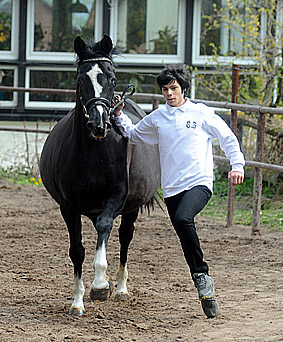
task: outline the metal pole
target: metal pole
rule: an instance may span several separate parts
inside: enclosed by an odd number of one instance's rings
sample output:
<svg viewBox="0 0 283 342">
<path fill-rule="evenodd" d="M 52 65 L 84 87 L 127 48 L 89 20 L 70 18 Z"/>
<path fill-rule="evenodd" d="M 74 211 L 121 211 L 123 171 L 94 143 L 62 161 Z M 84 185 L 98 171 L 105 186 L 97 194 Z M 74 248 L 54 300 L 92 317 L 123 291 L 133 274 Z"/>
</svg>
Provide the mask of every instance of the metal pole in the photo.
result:
<svg viewBox="0 0 283 342">
<path fill-rule="evenodd" d="M 260 235 L 260 214 L 261 206 L 262 184 L 262 169 L 257 167 L 256 166 L 254 173 L 254 178 L 253 201 L 253 207 L 252 230 L 252 235 Z M 266 114 L 259 113 L 258 117 L 257 128 L 256 152 L 256 162 L 263 162 L 264 150 L 264 142 L 265 128 Z"/>
<path fill-rule="evenodd" d="M 232 227 L 233 225 L 234 204 L 235 190 L 233 185 L 232 185 L 230 179 L 228 182 L 228 193 L 227 214 L 227 227 Z M 233 64 L 232 75 L 232 103 L 237 103 L 238 101 L 238 97 L 239 75 L 239 66 Z M 237 111 L 236 109 L 232 109 L 231 111 L 230 126 L 235 135 L 237 135 Z"/>
</svg>

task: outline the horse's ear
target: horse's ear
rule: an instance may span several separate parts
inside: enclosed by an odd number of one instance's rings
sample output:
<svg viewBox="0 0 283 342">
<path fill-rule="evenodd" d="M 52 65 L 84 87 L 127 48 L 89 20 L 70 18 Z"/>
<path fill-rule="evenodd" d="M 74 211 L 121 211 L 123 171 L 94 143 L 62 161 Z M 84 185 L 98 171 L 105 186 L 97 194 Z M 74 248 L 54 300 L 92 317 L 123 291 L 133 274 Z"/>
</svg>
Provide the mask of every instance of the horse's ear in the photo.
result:
<svg viewBox="0 0 283 342">
<path fill-rule="evenodd" d="M 78 56 L 81 56 L 84 51 L 85 51 L 86 47 L 86 45 L 82 38 L 79 36 L 77 36 L 74 41 L 74 50 Z"/>
<path fill-rule="evenodd" d="M 112 51 L 113 47 L 112 39 L 106 34 L 104 34 L 104 36 L 100 42 L 100 45 L 103 51 L 108 55 L 110 55 Z"/>
</svg>

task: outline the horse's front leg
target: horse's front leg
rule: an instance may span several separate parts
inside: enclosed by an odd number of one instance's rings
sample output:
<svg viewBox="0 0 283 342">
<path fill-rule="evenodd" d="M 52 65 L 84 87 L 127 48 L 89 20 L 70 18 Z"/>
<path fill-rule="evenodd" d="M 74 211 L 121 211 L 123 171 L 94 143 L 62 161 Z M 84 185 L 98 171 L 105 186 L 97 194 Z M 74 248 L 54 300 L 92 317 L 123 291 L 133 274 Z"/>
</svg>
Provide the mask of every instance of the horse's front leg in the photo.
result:
<svg viewBox="0 0 283 342">
<path fill-rule="evenodd" d="M 127 288 L 128 271 L 127 270 L 127 258 L 129 245 L 133 238 L 134 228 L 134 223 L 137 218 L 139 210 L 137 209 L 136 211 L 126 214 L 122 215 L 121 226 L 120 224 L 119 230 L 120 252 L 120 265 L 116 276 L 117 282 L 117 287 L 115 296 L 115 300 L 120 301 L 129 299 L 129 296 Z"/>
<path fill-rule="evenodd" d="M 107 243 L 113 224 L 113 219 L 100 216 L 97 220 L 96 224 L 96 228 L 98 233 L 98 238 L 95 256 L 93 262 L 93 266 L 95 273 L 94 279 L 91 286 L 90 296 L 92 300 L 105 301 L 110 297 L 113 290 L 113 286 L 111 282 L 109 282 L 109 278 L 106 273 L 108 265 L 107 260 Z"/>
<path fill-rule="evenodd" d="M 83 300 L 84 295 L 85 291 L 84 285 L 82 279 L 82 266 L 85 256 L 85 250 L 82 244 L 81 225 L 81 215 L 72 208 L 65 204 L 60 206 L 61 213 L 66 223 L 69 232 L 70 242 L 69 255 L 73 263 L 74 267 L 74 297 L 73 302 L 68 312 L 69 315 L 78 316 L 83 315 L 85 311 Z"/>
<path fill-rule="evenodd" d="M 106 273 L 108 265 L 107 260 L 107 244 L 113 225 L 114 218 L 118 216 L 121 211 L 123 207 L 126 196 L 126 192 L 124 190 L 123 192 L 119 191 L 118 196 L 114 196 L 108 199 L 107 203 L 102 213 L 98 217 L 95 223 L 95 227 L 97 231 L 98 235 L 95 258 L 94 256 L 93 266 L 95 273 L 94 279 L 91 286 L 90 296 L 93 301 L 97 300 L 102 301 L 107 300 L 110 296 L 113 290 L 113 285 L 110 281 Z"/>
</svg>

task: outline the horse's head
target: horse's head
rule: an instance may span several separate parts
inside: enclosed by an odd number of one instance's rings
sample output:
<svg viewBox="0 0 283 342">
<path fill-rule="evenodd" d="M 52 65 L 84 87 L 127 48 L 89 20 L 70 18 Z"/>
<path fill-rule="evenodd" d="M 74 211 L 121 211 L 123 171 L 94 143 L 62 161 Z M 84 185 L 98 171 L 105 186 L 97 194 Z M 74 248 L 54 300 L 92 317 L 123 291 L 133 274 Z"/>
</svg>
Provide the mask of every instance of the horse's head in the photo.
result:
<svg viewBox="0 0 283 342">
<path fill-rule="evenodd" d="M 100 42 L 93 44 L 87 44 L 79 37 L 76 38 L 74 42 L 74 49 L 78 57 L 77 96 L 78 94 L 80 104 L 83 109 L 83 114 L 86 118 L 86 125 L 89 130 L 92 137 L 97 138 L 104 138 L 109 130 L 111 129 L 110 117 L 111 105 L 116 83 L 115 70 L 112 61 L 111 54 L 113 47 L 111 38 L 105 34 L 103 38 Z"/>
</svg>

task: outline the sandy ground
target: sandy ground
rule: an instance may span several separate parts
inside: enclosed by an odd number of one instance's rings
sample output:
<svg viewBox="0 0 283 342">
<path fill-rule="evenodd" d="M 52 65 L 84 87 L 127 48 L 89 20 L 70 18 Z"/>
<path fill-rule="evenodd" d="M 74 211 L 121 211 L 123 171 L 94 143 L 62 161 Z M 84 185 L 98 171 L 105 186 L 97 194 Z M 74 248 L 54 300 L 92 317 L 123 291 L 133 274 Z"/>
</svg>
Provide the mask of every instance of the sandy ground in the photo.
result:
<svg viewBox="0 0 283 342">
<path fill-rule="evenodd" d="M 1 198 L 0 215 L 1 242 L 0 263 L 0 341 L 103 341 L 107 342 L 126 341 L 150 342 L 179 341 L 283 341 L 283 280 L 282 269 L 283 233 L 262 231 L 262 236 L 251 237 L 249 227 L 235 227 L 229 230 L 224 224 L 201 219 L 198 224 L 198 230 L 205 256 L 211 268 L 211 274 L 215 280 L 220 311 L 217 319 L 207 319 L 202 311 L 176 236 L 170 224 L 167 214 L 156 208 L 149 218 L 146 214 L 140 215 L 136 223 L 135 237 L 129 252 L 129 275 L 128 288 L 132 298 L 127 302 L 115 302 L 113 298 L 103 303 L 94 303 L 89 300 L 88 294 L 94 273 L 92 267 L 96 241 L 96 233 L 87 218 L 83 218 L 83 238 L 86 249 L 83 278 L 86 289 L 85 304 L 87 313 L 81 317 L 70 317 L 66 314 L 72 301 L 73 268 L 68 255 L 68 233 L 57 206 L 43 188 L 14 185 L 0 179 L 0 194 Z M 114 280 L 119 261 L 118 219 L 112 232 L 108 248 L 109 275 Z"/>
</svg>

